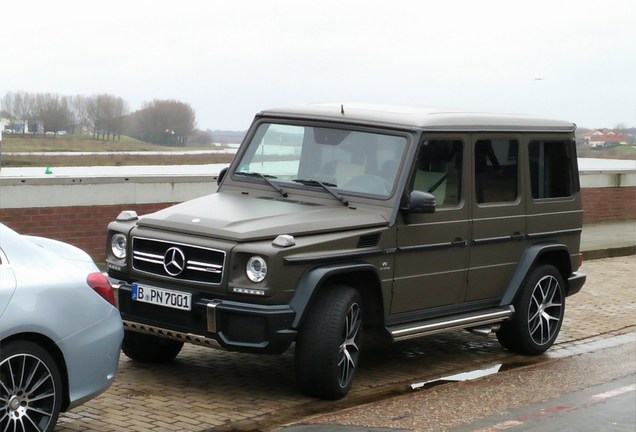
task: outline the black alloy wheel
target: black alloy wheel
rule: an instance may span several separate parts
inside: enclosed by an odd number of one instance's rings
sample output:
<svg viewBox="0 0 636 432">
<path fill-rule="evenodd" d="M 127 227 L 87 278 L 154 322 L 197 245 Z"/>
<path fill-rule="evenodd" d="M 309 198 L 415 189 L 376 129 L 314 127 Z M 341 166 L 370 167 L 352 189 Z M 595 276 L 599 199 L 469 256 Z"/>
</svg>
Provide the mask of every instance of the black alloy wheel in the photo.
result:
<svg viewBox="0 0 636 432">
<path fill-rule="evenodd" d="M 561 328 L 565 309 L 565 294 L 563 278 L 558 270 L 553 265 L 543 265 L 534 269 L 525 280 L 514 303 L 515 313 L 510 321 L 504 322 L 497 334 L 498 339 L 505 348 L 517 353 L 534 355 L 543 353 L 553 345 Z"/>
<path fill-rule="evenodd" d="M 350 389 L 357 371 L 360 358 L 361 338 L 363 319 L 363 311 L 361 297 L 357 290 L 342 284 L 327 288 L 319 293 L 308 311 L 297 341 L 295 357 L 297 380 L 302 391 L 309 395 L 327 399 L 339 399 L 346 395 Z"/>
</svg>

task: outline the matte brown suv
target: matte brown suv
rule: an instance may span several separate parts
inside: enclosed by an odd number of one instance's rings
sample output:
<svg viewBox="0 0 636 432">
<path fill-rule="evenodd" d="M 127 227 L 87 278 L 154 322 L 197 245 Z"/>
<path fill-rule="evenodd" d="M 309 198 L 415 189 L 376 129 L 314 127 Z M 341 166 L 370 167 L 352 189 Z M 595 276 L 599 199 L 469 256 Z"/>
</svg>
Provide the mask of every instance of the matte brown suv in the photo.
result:
<svg viewBox="0 0 636 432">
<path fill-rule="evenodd" d="M 127 330 L 122 350 L 131 358 L 142 361 L 168 361 L 177 356 L 184 342 L 243 352 L 282 353 L 295 341 L 296 377 L 303 392 L 325 398 L 339 398 L 349 392 L 359 361 L 363 333 L 397 341 L 454 329 L 468 329 L 482 334 L 494 331 L 504 348 L 523 354 L 541 354 L 554 343 L 564 318 L 565 298 L 580 291 L 586 276 L 578 271 L 582 216 L 573 123 L 519 116 L 338 105 L 316 105 L 259 112 L 231 165 L 219 175 L 218 192 L 138 218 L 134 211 L 123 212 L 109 227 L 106 265 L 117 290 L 117 302 Z"/>
</svg>

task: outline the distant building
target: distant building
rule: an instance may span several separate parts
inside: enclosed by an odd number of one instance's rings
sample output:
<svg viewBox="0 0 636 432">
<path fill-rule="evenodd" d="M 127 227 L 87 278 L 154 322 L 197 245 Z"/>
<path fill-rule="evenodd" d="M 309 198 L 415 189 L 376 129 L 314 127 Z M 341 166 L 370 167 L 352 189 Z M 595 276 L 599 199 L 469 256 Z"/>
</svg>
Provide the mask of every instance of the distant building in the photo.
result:
<svg viewBox="0 0 636 432">
<path fill-rule="evenodd" d="M 27 120 L 14 120 L 12 123 L 10 119 L 2 118 L 0 120 L 0 126 L 4 133 L 13 133 L 20 134 L 29 133 L 29 125 Z"/>
<path fill-rule="evenodd" d="M 0 118 L 0 131 L 5 131 L 3 130 L 8 129 L 8 127 L 10 124 L 10 120 L 5 118 Z"/>
<path fill-rule="evenodd" d="M 593 130 L 586 133 L 581 137 L 584 145 L 592 148 L 609 147 L 620 145 L 628 145 L 627 136 L 612 130 L 604 129 L 602 130 Z"/>
</svg>

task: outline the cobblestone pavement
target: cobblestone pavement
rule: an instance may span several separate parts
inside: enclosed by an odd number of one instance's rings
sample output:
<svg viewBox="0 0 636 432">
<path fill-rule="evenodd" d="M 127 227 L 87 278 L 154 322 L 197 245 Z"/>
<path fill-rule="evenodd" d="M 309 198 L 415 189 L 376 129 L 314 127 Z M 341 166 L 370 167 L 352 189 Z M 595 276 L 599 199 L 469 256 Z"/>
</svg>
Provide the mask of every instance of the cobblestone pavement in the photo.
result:
<svg viewBox="0 0 636 432">
<path fill-rule="evenodd" d="M 402 343 L 390 347 L 372 348 L 364 353 L 359 374 L 351 392 L 344 400 L 336 402 L 320 401 L 301 395 L 295 387 L 293 367 L 293 348 L 281 356 L 265 356 L 231 353 L 187 345 L 174 363 L 163 365 L 146 365 L 133 362 L 122 355 L 116 380 L 107 392 L 72 411 L 61 416 L 56 432 L 79 431 L 91 432 L 122 431 L 140 431 L 269 430 L 316 413 L 323 413 L 406 392 L 410 384 L 486 367 L 494 363 L 525 364 L 576 354 L 587 344 L 613 336 L 636 332 L 636 255 L 585 262 L 582 270 L 588 274 L 588 280 L 580 293 L 567 299 L 566 316 L 557 344 L 546 354 L 535 358 L 512 355 L 501 348 L 494 337 L 486 338 L 463 332 L 455 332 Z"/>
</svg>

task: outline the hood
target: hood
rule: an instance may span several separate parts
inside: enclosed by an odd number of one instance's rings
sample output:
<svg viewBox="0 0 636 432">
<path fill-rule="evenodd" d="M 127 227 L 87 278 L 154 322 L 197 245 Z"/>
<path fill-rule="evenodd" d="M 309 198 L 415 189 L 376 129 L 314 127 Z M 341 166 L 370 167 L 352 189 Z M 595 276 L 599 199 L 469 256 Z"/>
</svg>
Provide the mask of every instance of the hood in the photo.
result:
<svg viewBox="0 0 636 432">
<path fill-rule="evenodd" d="M 208 236 L 233 241 L 251 241 L 271 238 L 281 234 L 300 235 L 388 225 L 388 221 L 380 213 L 362 209 L 353 209 L 340 205 L 323 205 L 312 203 L 277 199 L 269 197 L 250 197 L 220 192 L 182 203 L 143 217 L 138 220 L 137 226 L 175 231 L 183 233 Z"/>
</svg>

